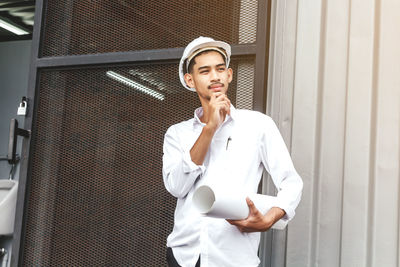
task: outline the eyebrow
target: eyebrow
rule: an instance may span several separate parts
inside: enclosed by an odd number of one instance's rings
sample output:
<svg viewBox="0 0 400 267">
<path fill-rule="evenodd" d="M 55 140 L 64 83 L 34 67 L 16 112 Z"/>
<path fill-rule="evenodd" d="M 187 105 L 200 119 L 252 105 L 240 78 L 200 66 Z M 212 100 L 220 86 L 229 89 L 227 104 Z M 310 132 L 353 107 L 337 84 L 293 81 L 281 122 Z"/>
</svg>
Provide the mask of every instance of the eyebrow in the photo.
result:
<svg viewBox="0 0 400 267">
<path fill-rule="evenodd" d="M 207 69 L 211 67 L 212 66 L 207 65 L 206 66 L 202 66 L 198 68 L 198 72 L 199 71 L 203 69 Z M 225 63 L 221 63 L 216 65 L 217 68 L 222 66 L 226 67 L 226 64 Z"/>
</svg>

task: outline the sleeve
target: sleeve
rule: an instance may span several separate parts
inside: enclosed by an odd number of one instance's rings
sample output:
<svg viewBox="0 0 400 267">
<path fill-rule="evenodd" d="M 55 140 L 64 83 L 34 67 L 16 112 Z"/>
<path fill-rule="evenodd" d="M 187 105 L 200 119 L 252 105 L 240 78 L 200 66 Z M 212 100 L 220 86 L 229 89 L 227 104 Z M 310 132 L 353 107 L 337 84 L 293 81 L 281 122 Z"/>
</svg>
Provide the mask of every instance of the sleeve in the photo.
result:
<svg viewBox="0 0 400 267">
<path fill-rule="evenodd" d="M 267 122 L 263 124 L 265 127 L 261 135 L 260 155 L 263 164 L 270 175 L 278 191 L 277 198 L 277 207 L 285 210 L 286 214 L 283 219 L 290 220 L 294 217 L 296 208 L 300 201 L 303 187 L 303 183 L 301 178 L 296 171 L 294 167 L 289 153 L 282 137 L 277 127 L 271 118 L 267 117 Z"/>
<path fill-rule="evenodd" d="M 174 196 L 178 198 L 184 198 L 190 190 L 198 177 L 202 176 L 205 170 L 204 165 L 198 166 L 191 160 L 190 149 L 188 150 L 183 149 L 181 144 L 180 144 L 178 136 L 174 127 L 170 127 L 167 131 L 164 138 L 163 155 L 163 178 L 164 184 L 168 192 L 169 192 Z"/>
</svg>

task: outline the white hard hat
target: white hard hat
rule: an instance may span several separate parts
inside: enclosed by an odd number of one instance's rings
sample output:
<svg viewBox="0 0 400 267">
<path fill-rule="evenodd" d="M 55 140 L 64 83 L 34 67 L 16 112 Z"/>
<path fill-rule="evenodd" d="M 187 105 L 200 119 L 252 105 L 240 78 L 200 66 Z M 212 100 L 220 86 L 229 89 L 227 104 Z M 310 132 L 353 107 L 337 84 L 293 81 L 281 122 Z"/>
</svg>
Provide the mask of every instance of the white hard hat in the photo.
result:
<svg viewBox="0 0 400 267">
<path fill-rule="evenodd" d="M 226 52 L 222 54 L 224 54 L 226 61 L 226 66 L 229 67 L 231 52 L 231 48 L 229 44 L 222 41 L 215 41 L 214 39 L 207 37 L 202 37 L 202 36 L 195 39 L 187 45 L 184 51 L 180 61 L 179 68 L 179 77 L 182 84 L 187 90 L 195 91 L 195 89 L 188 87 L 184 79 L 185 71 L 187 68 L 189 62 L 187 62 L 187 66 L 184 66 L 186 59 L 190 58 L 189 61 L 197 54 L 203 51 L 208 50 L 215 50 L 221 52 Z"/>
</svg>

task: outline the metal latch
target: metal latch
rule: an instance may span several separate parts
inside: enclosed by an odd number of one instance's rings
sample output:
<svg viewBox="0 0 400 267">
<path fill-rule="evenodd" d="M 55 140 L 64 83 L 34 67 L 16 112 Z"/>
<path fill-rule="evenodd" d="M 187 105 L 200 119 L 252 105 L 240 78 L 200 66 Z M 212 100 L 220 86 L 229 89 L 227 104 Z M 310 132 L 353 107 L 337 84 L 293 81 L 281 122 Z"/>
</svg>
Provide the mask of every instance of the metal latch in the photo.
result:
<svg viewBox="0 0 400 267">
<path fill-rule="evenodd" d="M 21 98 L 23 99 L 22 100 L 21 103 L 20 103 L 17 111 L 17 115 L 19 115 L 26 116 L 27 112 L 27 100 L 25 96 Z"/>
<path fill-rule="evenodd" d="M 30 130 L 26 130 L 24 129 L 18 128 L 18 121 L 15 119 L 11 119 L 10 127 L 9 144 L 8 154 L 7 157 L 10 164 L 16 164 L 19 160 L 16 155 L 17 141 L 18 134 L 19 136 L 28 137 L 30 136 Z"/>
</svg>

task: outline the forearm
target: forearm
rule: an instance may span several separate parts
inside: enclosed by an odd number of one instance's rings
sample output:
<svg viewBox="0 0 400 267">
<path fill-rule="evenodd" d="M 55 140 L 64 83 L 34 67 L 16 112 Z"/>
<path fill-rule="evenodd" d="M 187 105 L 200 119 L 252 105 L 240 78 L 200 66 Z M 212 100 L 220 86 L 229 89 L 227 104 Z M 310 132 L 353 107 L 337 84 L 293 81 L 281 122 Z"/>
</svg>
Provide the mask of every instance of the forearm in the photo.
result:
<svg viewBox="0 0 400 267">
<path fill-rule="evenodd" d="M 291 220 L 295 214 L 295 210 L 299 203 L 303 186 L 301 178 L 296 171 L 285 143 L 279 131 L 274 122 L 270 119 L 266 120 L 264 133 L 262 136 L 260 150 L 260 156 L 265 167 L 270 174 L 275 186 L 278 190 L 276 206 L 286 211 L 285 220 Z"/>
<path fill-rule="evenodd" d="M 188 164 L 185 159 L 181 162 L 177 163 L 170 167 L 164 169 L 163 172 L 164 183 L 167 190 L 169 192 L 176 198 L 184 198 L 190 190 L 198 177 L 202 175 L 204 168 L 203 166 L 194 166 L 194 163 Z"/>
<path fill-rule="evenodd" d="M 190 155 L 193 162 L 198 165 L 202 165 L 203 164 L 210 145 L 215 132 L 215 127 L 212 127 L 208 125 L 207 125 L 205 126 L 204 126 L 200 135 L 193 146 L 190 151 Z"/>
<path fill-rule="evenodd" d="M 189 153 L 190 159 L 186 156 L 183 157 L 183 161 L 179 163 L 175 163 L 171 168 L 165 168 L 170 170 L 164 174 L 164 178 L 166 187 L 169 192 L 176 197 L 180 198 L 185 196 L 193 185 L 196 179 L 201 175 L 202 171 L 197 166 L 202 166 L 210 145 L 212 139 L 216 129 L 208 125 L 204 126 L 200 135 L 191 149 Z"/>
<path fill-rule="evenodd" d="M 201 177 L 205 170 L 205 167 L 201 164 L 195 164 L 192 160 L 190 154 L 189 146 L 186 147 L 181 145 L 183 144 L 175 127 L 170 127 L 165 135 L 163 150 L 163 178 L 166 189 L 174 196 L 178 198 L 182 198 L 185 197 L 192 187 L 198 177 Z"/>
<path fill-rule="evenodd" d="M 174 162 L 169 162 L 169 159 L 174 157 L 164 156 L 164 182 L 167 190 L 174 196 L 178 198 L 184 198 L 190 190 L 197 178 L 201 175 L 204 170 L 203 163 L 215 131 L 211 126 L 205 125 L 200 135 L 190 150 L 188 154 L 184 153 L 182 156 L 182 161 Z"/>
<path fill-rule="evenodd" d="M 265 231 L 269 229 L 278 221 L 283 218 L 286 214 L 286 212 L 282 209 L 278 207 L 272 207 L 264 216 L 265 225 L 263 231 Z"/>
</svg>

